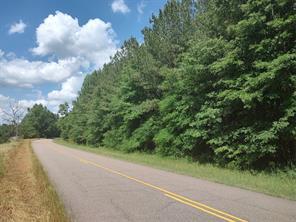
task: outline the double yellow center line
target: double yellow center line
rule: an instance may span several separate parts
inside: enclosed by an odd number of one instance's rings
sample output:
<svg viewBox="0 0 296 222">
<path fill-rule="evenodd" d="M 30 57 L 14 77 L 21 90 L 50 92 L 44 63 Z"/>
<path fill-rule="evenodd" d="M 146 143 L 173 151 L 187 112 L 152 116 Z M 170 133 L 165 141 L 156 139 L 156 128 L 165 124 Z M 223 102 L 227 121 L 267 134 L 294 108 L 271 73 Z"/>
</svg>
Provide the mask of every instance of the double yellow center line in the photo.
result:
<svg viewBox="0 0 296 222">
<path fill-rule="evenodd" d="M 96 163 L 94 162 L 66 152 L 60 150 L 55 148 L 52 148 L 55 150 L 65 155 L 71 156 L 76 159 L 78 159 L 81 163 L 91 165 L 109 172 L 115 174 L 116 174 L 131 180 L 146 186 L 152 188 L 161 192 L 167 197 L 184 204 L 192 207 L 199 210 L 228 222 L 248 222 L 245 220 L 237 217 L 230 214 L 214 208 L 201 203 L 190 199 L 186 197 L 167 190 L 163 188 L 154 185 L 138 179 L 112 169 Z"/>
</svg>

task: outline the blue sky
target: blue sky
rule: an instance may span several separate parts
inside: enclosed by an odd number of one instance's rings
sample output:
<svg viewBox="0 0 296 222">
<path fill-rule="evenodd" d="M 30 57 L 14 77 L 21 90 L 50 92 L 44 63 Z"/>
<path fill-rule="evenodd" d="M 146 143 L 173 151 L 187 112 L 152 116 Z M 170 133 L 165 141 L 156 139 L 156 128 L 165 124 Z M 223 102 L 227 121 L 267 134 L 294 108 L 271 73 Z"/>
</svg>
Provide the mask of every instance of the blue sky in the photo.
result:
<svg viewBox="0 0 296 222">
<path fill-rule="evenodd" d="M 66 101 L 70 102 L 75 99 L 86 74 L 101 67 L 115 52 L 125 40 L 132 36 L 136 37 L 141 43 L 143 39 L 141 31 L 148 24 L 152 13 L 156 14 L 165 5 L 166 0 L 77 0 L 4 0 L 0 0 L 0 111 L 5 108 L 9 100 L 19 101 L 23 106 L 27 107 L 37 102 L 48 106 L 51 110 L 56 111 L 58 104 Z"/>
</svg>

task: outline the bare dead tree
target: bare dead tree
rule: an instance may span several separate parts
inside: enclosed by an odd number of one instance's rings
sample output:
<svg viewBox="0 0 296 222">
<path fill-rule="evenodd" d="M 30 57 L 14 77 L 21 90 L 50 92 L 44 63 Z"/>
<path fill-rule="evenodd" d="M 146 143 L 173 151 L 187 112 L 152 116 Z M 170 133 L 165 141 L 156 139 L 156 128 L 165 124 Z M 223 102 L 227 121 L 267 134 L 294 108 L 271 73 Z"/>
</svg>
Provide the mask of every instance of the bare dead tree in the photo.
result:
<svg viewBox="0 0 296 222">
<path fill-rule="evenodd" d="M 18 102 L 11 100 L 8 102 L 8 106 L 4 109 L 1 110 L 2 115 L 1 116 L 4 122 L 8 122 L 7 123 L 12 125 L 13 127 L 15 136 L 19 137 L 19 126 L 22 119 L 24 115 L 25 111 L 24 107 Z"/>
</svg>

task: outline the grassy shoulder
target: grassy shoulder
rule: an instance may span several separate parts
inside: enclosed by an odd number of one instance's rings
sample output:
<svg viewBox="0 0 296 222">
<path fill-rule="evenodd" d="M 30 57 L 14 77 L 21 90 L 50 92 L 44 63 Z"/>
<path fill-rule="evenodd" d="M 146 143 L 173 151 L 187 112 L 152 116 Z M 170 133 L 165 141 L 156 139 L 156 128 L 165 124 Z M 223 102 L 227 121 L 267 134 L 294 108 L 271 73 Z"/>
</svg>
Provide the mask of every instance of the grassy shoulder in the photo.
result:
<svg viewBox="0 0 296 222">
<path fill-rule="evenodd" d="M 293 200 L 296 200 L 296 171 L 290 174 L 282 172 L 272 173 L 257 173 L 255 174 L 251 172 L 221 168 L 208 164 L 201 164 L 194 162 L 190 162 L 185 159 L 178 159 L 167 157 L 162 157 L 156 154 L 138 153 L 126 153 L 119 151 L 100 147 L 100 148 L 89 147 L 84 145 L 79 145 L 65 141 L 61 139 L 55 139 L 54 141 L 59 144 L 78 149 L 98 154 L 125 160 L 132 162 L 150 166 L 157 168 L 190 176 L 224 184 L 260 192 L 274 196 L 281 197 Z"/>
<path fill-rule="evenodd" d="M 0 178 L 0 213 L 1 217 L 0 221 L 48 221 L 65 222 L 69 220 L 65 212 L 64 207 L 55 191 L 49 181 L 46 174 L 33 152 L 30 145 L 30 140 L 23 140 L 13 144 L 9 143 L 0 146 L 0 151 L 2 158 L 1 166 L 4 170 Z"/>
<path fill-rule="evenodd" d="M 12 143 L 8 143 L 0 144 L 0 178 L 4 175 L 5 171 L 5 164 L 8 152 L 10 150 L 16 147 L 17 145 L 17 143 L 15 142 L 10 142 Z"/>
</svg>

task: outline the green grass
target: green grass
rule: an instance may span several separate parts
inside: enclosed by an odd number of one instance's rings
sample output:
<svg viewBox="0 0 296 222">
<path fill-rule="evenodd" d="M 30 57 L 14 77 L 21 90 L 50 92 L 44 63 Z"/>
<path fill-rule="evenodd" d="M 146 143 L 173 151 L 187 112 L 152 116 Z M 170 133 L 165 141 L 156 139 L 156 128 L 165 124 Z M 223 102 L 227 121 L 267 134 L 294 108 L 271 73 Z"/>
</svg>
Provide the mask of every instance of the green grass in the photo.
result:
<svg viewBox="0 0 296 222">
<path fill-rule="evenodd" d="M 248 171 L 244 171 L 222 168 L 209 164 L 201 164 L 194 162 L 190 162 L 185 159 L 178 159 L 167 157 L 162 157 L 156 154 L 138 153 L 125 153 L 121 151 L 110 149 L 100 147 L 100 148 L 89 147 L 84 145 L 79 145 L 65 141 L 61 139 L 55 139 L 54 141 L 59 144 L 73 148 L 111 157 L 145 165 L 161 169 L 211 181 L 247 189 L 279 197 L 288 198 L 286 199 L 296 200 L 296 170 L 291 170 L 288 172 L 283 172 L 267 173 L 263 172 L 259 173 L 253 173 Z"/>
</svg>

